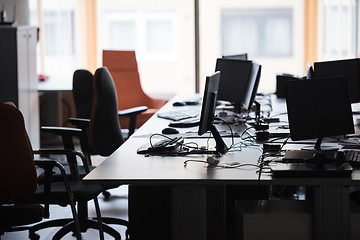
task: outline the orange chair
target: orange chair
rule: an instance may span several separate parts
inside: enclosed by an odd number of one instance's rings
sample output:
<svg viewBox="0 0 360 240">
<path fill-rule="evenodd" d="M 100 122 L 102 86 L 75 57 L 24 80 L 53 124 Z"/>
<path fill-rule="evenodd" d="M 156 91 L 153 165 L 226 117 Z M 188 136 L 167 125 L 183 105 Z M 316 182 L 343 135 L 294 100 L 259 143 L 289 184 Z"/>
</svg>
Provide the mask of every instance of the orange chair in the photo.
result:
<svg viewBox="0 0 360 240">
<path fill-rule="evenodd" d="M 118 99 L 118 110 L 122 110 L 143 105 L 148 107 L 148 110 L 140 114 L 138 117 L 136 128 L 138 128 L 144 123 L 168 101 L 164 99 L 158 99 L 149 97 L 143 90 L 141 86 L 137 63 L 135 53 L 135 51 L 125 51 L 103 50 L 103 66 L 106 66 L 109 70 L 113 78 L 115 85 Z M 120 116 L 120 126 L 128 126 L 128 119 Z"/>
</svg>

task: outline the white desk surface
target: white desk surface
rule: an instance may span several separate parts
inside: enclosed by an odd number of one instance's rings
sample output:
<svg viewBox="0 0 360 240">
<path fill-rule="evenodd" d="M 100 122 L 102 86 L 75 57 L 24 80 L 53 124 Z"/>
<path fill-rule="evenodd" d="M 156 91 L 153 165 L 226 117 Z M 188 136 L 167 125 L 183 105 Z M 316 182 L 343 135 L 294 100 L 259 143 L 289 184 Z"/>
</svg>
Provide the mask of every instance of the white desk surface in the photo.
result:
<svg viewBox="0 0 360 240">
<path fill-rule="evenodd" d="M 188 224 L 188 219 L 197 219 L 201 212 L 194 212 L 191 203 L 198 201 L 199 193 L 194 196 L 188 192 L 198 192 L 198 186 L 219 185 L 254 185 L 259 184 L 257 171 L 257 167 L 249 167 L 229 169 L 209 167 L 204 163 L 190 162 L 184 168 L 184 160 L 193 159 L 206 160 L 205 155 L 175 157 L 161 156 L 145 156 L 136 154 L 137 148 L 149 141 L 149 134 L 160 133 L 163 128 L 167 127 L 169 120 L 161 119 L 155 115 L 147 122 L 128 140 L 116 151 L 82 180 L 87 183 L 149 185 L 175 185 L 185 191 L 180 191 L 179 199 L 186 199 L 177 213 L 181 216 L 176 232 L 185 234 L 178 239 L 203 239 L 199 231 L 200 225 L 196 221 L 194 226 Z M 290 185 L 313 186 L 316 190 L 314 206 L 315 239 L 348 239 L 350 230 L 349 205 L 349 185 L 360 185 L 360 174 L 358 170 L 353 172 L 352 178 L 309 178 L 273 179 L 270 174 L 262 173 L 260 180 L 260 185 Z M 220 158 L 220 162 L 230 162 L 251 163 L 256 164 L 258 158 L 261 154 L 261 146 L 246 147 L 242 151 L 230 152 Z M 207 145 L 207 138 L 189 139 L 185 142 L 196 141 L 200 146 Z M 171 100 L 161 111 L 173 109 Z M 180 132 L 195 131 L 196 127 L 186 129 L 180 129 Z M 280 104 L 284 110 L 284 100 L 279 100 Z M 230 144 L 230 138 L 225 138 L 226 143 Z M 214 142 L 210 140 L 210 146 L 214 146 Z"/>
<path fill-rule="evenodd" d="M 137 154 L 136 151 L 140 146 L 149 142 L 149 135 L 156 133 L 161 133 L 161 130 L 166 127 L 170 121 L 165 119 L 159 118 L 155 115 L 147 122 L 128 140 L 99 166 L 83 179 L 85 182 L 120 183 L 145 183 L 149 181 L 159 184 L 164 184 L 179 182 L 185 182 L 200 181 L 208 183 L 216 181 L 220 181 L 229 183 L 257 184 L 258 180 L 257 168 L 253 167 L 247 167 L 230 169 L 207 167 L 206 163 L 189 162 L 184 168 L 184 161 L 190 159 L 205 160 L 207 155 L 193 155 L 173 157 L 165 156 L 146 156 Z M 264 184 L 283 184 L 287 185 L 296 184 L 312 185 L 323 184 L 350 185 L 360 185 L 360 171 L 354 171 L 352 179 L 318 179 L 272 179 L 270 174 L 262 173 L 261 178 Z M 251 147 L 244 148 L 240 152 L 238 147 L 219 158 L 220 162 L 232 162 L 236 161 L 245 164 L 247 163 L 256 164 L 258 159 L 262 152 L 262 148 L 259 143 Z M 195 141 L 201 146 L 205 146 L 209 143 L 212 148 L 215 144 L 212 138 L 208 141 L 209 134 L 205 134 L 200 138 L 185 138 L 186 143 Z M 178 130 L 186 136 L 196 136 L 197 127 L 192 127 L 188 128 L 178 128 Z M 176 109 L 183 110 L 190 107 L 172 107 L 172 100 L 159 111 L 166 111 Z M 231 138 L 223 138 L 229 147 L 231 143 Z M 288 148 L 298 148 L 300 145 L 287 145 Z M 226 130 L 227 126 L 223 124 L 220 129 Z M 235 142 L 239 142 L 239 138 L 235 138 Z"/>
<path fill-rule="evenodd" d="M 71 91 L 72 89 L 72 76 L 68 76 L 68 77 L 61 78 L 57 78 L 51 77 L 45 81 L 43 82 L 39 82 L 38 85 L 38 91 L 43 91 L 41 92 L 50 91 Z"/>
</svg>

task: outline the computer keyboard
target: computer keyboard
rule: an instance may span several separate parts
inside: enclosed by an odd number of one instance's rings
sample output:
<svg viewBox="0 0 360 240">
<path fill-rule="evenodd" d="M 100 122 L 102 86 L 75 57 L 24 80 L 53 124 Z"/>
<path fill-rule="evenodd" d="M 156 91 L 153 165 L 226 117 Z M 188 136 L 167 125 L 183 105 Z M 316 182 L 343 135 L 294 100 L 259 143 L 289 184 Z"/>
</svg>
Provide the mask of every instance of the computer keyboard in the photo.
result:
<svg viewBox="0 0 360 240">
<path fill-rule="evenodd" d="M 170 152 L 175 150 L 183 144 L 184 140 L 182 137 L 174 137 L 172 138 L 165 138 L 160 140 L 156 142 L 148 143 L 138 148 L 137 153 L 139 154 L 158 153 L 165 153 Z"/>
<path fill-rule="evenodd" d="M 345 150 L 344 152 L 346 160 L 352 167 L 360 167 L 360 150 Z"/>
<path fill-rule="evenodd" d="M 184 128 L 198 126 L 200 123 L 200 118 L 198 117 L 194 117 L 196 118 L 190 118 L 178 121 L 174 121 L 170 122 L 169 126 L 172 127 Z"/>
<path fill-rule="evenodd" d="M 200 112 L 200 110 L 196 109 L 187 109 L 189 110 L 175 111 L 170 111 L 166 112 L 158 113 L 158 117 L 167 119 L 175 121 L 184 120 L 182 119 L 193 118 L 199 116 Z"/>
</svg>

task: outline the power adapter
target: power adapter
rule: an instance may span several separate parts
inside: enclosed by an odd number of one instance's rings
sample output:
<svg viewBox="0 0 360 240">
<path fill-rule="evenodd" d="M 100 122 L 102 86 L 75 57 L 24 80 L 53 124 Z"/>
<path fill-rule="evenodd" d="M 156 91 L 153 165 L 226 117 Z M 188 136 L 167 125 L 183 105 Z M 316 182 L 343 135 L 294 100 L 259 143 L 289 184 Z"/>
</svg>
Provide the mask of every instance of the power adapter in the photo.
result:
<svg viewBox="0 0 360 240">
<path fill-rule="evenodd" d="M 256 131 L 256 141 L 262 142 L 268 140 L 269 140 L 269 132 L 267 131 Z"/>
<path fill-rule="evenodd" d="M 269 152 L 276 153 L 280 151 L 281 149 L 281 145 L 279 144 L 264 143 L 263 146 L 263 153 Z"/>
</svg>

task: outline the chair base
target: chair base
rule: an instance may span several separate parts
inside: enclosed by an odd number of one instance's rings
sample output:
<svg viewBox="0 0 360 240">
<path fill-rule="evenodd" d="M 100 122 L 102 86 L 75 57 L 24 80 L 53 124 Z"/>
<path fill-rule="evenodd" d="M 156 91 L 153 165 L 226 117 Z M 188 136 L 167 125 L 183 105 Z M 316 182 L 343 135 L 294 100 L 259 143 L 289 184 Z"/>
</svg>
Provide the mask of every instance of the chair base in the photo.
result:
<svg viewBox="0 0 360 240">
<path fill-rule="evenodd" d="M 125 232 L 125 239 L 128 240 L 129 238 L 129 222 L 125 220 L 116 218 L 106 217 L 102 217 L 102 222 L 106 224 L 115 224 L 120 225 L 128 227 L 127 228 Z"/>
<path fill-rule="evenodd" d="M 59 219 L 42 222 L 33 226 L 29 229 L 29 236 L 36 234 L 37 231 L 45 228 L 54 227 L 61 227 L 61 229 L 54 235 L 52 239 L 55 240 L 59 240 L 67 234 L 75 231 L 75 224 L 73 220 L 73 219 L 68 218 L 70 219 Z M 99 229 L 99 225 L 97 221 L 95 220 L 89 219 L 84 220 L 86 221 L 81 221 L 80 226 L 80 231 L 82 232 L 86 232 L 89 228 L 98 230 Z M 111 236 L 116 240 L 121 240 L 121 235 L 116 230 L 109 226 L 105 223 L 102 223 L 102 225 L 103 231 Z"/>
</svg>

